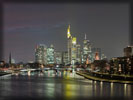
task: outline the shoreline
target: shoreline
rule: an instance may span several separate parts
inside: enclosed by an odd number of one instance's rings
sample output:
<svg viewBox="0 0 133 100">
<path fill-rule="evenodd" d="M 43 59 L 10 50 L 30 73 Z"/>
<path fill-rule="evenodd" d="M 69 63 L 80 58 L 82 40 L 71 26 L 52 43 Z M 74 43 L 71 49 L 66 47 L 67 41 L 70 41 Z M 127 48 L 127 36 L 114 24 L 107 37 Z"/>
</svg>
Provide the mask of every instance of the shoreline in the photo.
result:
<svg viewBox="0 0 133 100">
<path fill-rule="evenodd" d="M 124 80 L 120 79 L 122 77 L 114 75 L 118 78 L 119 78 L 119 79 L 115 79 L 115 76 L 114 78 L 110 78 L 106 79 L 108 78 L 98 77 L 97 75 L 103 76 L 103 74 L 96 74 L 96 73 L 91 75 L 89 72 L 88 74 L 84 72 L 76 72 L 76 74 L 77 74 L 91 80 L 103 82 L 117 83 L 128 84 L 133 84 L 133 81 L 129 80 L 124 79 L 126 80 Z M 107 75 L 111 77 L 113 76 L 111 75 Z M 133 80 L 133 77 L 130 78 Z"/>
<path fill-rule="evenodd" d="M 10 73 L 4 72 L 0 72 L 0 77 L 5 75 L 12 74 Z"/>
</svg>

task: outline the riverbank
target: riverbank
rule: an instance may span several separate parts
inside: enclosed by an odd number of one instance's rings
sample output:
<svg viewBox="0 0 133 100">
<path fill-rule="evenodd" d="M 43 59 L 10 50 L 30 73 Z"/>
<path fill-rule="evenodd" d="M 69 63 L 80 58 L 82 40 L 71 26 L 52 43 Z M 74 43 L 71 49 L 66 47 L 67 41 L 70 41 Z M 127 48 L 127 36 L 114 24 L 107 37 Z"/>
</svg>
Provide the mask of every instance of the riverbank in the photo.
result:
<svg viewBox="0 0 133 100">
<path fill-rule="evenodd" d="M 123 83 L 126 84 L 124 83 L 129 84 L 133 84 L 133 76 L 128 76 L 118 75 L 112 74 L 98 73 L 93 73 L 89 72 L 91 73 L 87 72 L 79 71 L 75 73 L 77 74 L 91 80 L 98 81 L 109 82 L 114 83 L 112 82 L 119 83 Z"/>
<path fill-rule="evenodd" d="M 11 73 L 4 72 L 0 72 L 0 76 L 11 74 Z"/>
</svg>

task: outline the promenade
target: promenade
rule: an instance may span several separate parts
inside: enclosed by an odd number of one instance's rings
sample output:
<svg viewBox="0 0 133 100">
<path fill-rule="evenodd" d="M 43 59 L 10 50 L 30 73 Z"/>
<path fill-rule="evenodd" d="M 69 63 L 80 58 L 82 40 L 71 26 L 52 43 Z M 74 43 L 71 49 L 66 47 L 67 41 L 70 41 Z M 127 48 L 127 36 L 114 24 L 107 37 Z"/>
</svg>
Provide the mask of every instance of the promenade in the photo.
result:
<svg viewBox="0 0 133 100">
<path fill-rule="evenodd" d="M 90 79 L 96 81 L 101 81 L 106 82 L 117 83 L 132 84 L 133 84 L 133 76 L 127 75 L 123 76 L 125 75 L 122 75 L 110 74 L 104 73 L 94 72 L 92 73 L 80 71 L 76 72 L 76 74 L 80 75 L 88 79 Z"/>
</svg>

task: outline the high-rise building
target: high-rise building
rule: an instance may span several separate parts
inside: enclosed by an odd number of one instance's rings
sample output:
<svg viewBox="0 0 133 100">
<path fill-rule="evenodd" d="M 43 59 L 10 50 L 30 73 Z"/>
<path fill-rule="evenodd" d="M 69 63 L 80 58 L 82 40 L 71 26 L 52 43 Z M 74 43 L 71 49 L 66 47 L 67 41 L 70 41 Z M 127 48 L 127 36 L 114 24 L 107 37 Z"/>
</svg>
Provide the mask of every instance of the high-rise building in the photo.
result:
<svg viewBox="0 0 133 100">
<path fill-rule="evenodd" d="M 55 54 L 53 45 L 52 45 L 48 48 L 47 49 L 47 64 L 54 64 L 55 62 Z"/>
<path fill-rule="evenodd" d="M 107 57 L 103 54 L 101 54 L 101 60 L 107 59 Z"/>
<path fill-rule="evenodd" d="M 85 38 L 83 42 L 83 52 L 82 50 L 83 54 L 82 63 L 85 63 L 88 57 L 89 57 L 90 60 L 92 56 L 91 53 L 91 46 L 90 41 L 86 39 L 86 35 L 85 33 Z"/>
<path fill-rule="evenodd" d="M 62 63 L 65 65 L 69 64 L 68 59 L 68 52 L 66 51 L 62 53 L 63 57 L 62 56 L 63 60 L 62 58 Z"/>
<path fill-rule="evenodd" d="M 97 56 L 100 61 L 101 59 L 101 48 L 92 48 L 92 61 L 94 61 L 96 57 L 97 54 L 99 56 Z"/>
<path fill-rule="evenodd" d="M 95 60 L 100 60 L 99 56 L 99 52 L 96 52 L 95 55 Z"/>
<path fill-rule="evenodd" d="M 47 49 L 46 45 L 42 44 L 38 45 L 35 49 L 35 62 L 37 62 L 41 64 L 47 64 Z"/>
<path fill-rule="evenodd" d="M 72 58 L 72 37 L 70 31 L 70 26 L 69 24 L 67 31 L 67 42 L 68 54 L 68 63 L 71 64 Z"/>
<path fill-rule="evenodd" d="M 77 50 L 76 48 L 76 62 L 81 63 L 81 47 L 78 43 L 76 46 Z"/>
<path fill-rule="evenodd" d="M 56 50 L 55 55 L 56 64 L 62 64 L 62 52 L 58 51 L 57 52 Z"/>
<path fill-rule="evenodd" d="M 76 37 L 73 37 L 72 40 L 72 53 L 71 53 L 72 55 L 71 64 L 75 65 L 74 64 L 76 63 L 77 55 L 77 49 L 76 40 L 77 42 Z"/>
</svg>

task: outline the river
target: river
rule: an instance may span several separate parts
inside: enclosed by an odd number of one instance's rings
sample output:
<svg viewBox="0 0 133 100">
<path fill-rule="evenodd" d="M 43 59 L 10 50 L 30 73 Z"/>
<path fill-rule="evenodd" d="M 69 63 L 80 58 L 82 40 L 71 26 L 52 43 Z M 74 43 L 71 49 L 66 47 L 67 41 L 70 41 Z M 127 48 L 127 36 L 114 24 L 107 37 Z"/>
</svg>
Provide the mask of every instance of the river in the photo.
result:
<svg viewBox="0 0 133 100">
<path fill-rule="evenodd" d="M 25 72 L 22 72 L 18 74 L 14 74 L 0 77 L 0 99 L 4 100 L 9 99 L 17 99 L 15 100 L 22 99 L 37 99 L 35 100 L 42 99 L 52 99 L 50 100 L 56 99 L 60 99 L 58 98 L 69 100 L 73 99 L 75 100 L 80 99 L 78 100 L 88 99 L 86 100 L 99 99 L 101 100 L 106 99 L 116 99 L 120 100 L 124 99 L 128 99 L 128 100 L 133 98 L 133 85 L 129 84 L 112 83 L 104 82 L 99 82 L 86 79 L 85 78 L 78 75 L 73 72 L 73 73 L 66 71 L 58 71 L 57 73 L 51 70 L 47 71 L 43 72 L 45 73 L 37 72 L 33 72 L 29 73 Z"/>
</svg>

